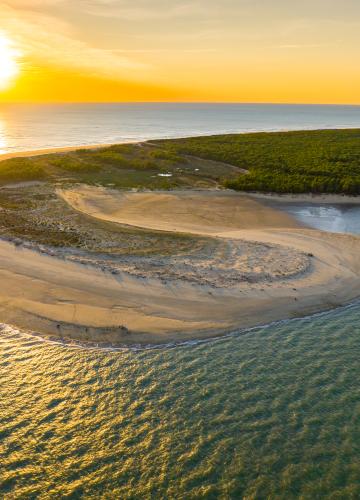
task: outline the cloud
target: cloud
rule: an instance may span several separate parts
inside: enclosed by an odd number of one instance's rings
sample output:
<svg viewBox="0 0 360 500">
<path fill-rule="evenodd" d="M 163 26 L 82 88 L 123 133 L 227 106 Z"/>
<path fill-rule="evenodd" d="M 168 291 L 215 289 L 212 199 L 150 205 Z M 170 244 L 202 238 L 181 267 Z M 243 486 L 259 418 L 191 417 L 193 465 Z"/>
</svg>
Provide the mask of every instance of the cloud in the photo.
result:
<svg viewBox="0 0 360 500">
<path fill-rule="evenodd" d="M 332 46 L 337 44 L 335 43 L 332 44 L 328 43 L 311 43 L 307 44 L 299 43 L 297 44 L 288 44 L 276 45 L 270 46 L 270 48 L 281 49 L 303 49 L 322 48 Z"/>
<path fill-rule="evenodd" d="M 67 7 L 77 8 L 81 12 L 96 16 L 105 17 L 114 17 L 126 20 L 137 20 L 175 18 L 190 17 L 196 15 L 208 15 L 211 8 L 211 0 L 206 4 L 201 0 L 184 1 L 180 2 L 177 0 L 139 0 L 135 1 L 127 0 L 79 0 L 75 3 L 71 0 L 3 0 L 10 7 L 29 10 L 36 10 L 40 7 L 45 8 L 61 5 Z"/>
<path fill-rule="evenodd" d="M 150 70 L 149 66 L 111 50 L 106 50 L 93 46 L 86 41 L 80 40 L 74 35 L 72 26 L 63 20 L 51 15 L 37 12 L 33 10 L 35 5 L 60 3 L 65 0 L 32 0 L 28 2 L 15 0 L 11 2 L 0 2 L 0 26 L 16 44 L 24 55 L 25 60 L 37 61 L 48 65 L 61 66 L 85 71 L 98 76 L 111 78 L 130 77 L 141 78 L 145 70 Z M 27 4 L 31 5 L 31 9 L 19 8 Z"/>
<path fill-rule="evenodd" d="M 155 0 L 151 2 L 147 0 L 137 0 L 136 2 L 128 0 L 80 0 L 79 5 L 82 11 L 95 16 L 116 18 L 131 21 L 135 21 L 171 19 L 178 19 L 198 17 L 209 17 L 214 10 L 220 8 L 217 3 L 212 3 L 211 0 L 205 3 L 201 0 L 184 1 L 180 2 L 176 0 Z M 57 0 L 65 2 L 66 0 Z"/>
<path fill-rule="evenodd" d="M 53 6 L 59 4 L 66 4 L 68 0 L 5 0 L 0 4 L 12 8 L 18 8 L 22 9 L 31 10 L 35 9 L 39 7 L 46 7 Z"/>
</svg>

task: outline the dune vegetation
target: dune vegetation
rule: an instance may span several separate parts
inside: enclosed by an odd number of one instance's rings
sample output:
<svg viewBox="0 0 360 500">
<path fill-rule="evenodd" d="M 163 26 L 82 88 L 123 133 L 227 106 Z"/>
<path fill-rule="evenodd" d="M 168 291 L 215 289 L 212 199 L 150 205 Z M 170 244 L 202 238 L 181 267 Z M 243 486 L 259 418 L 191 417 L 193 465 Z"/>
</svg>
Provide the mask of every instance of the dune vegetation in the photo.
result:
<svg viewBox="0 0 360 500">
<path fill-rule="evenodd" d="M 0 162 L 0 185 L 11 183 L 37 180 L 52 183 L 81 183 L 106 186 L 121 189 L 141 188 L 152 189 L 166 189 L 202 187 L 207 188 L 216 186 L 228 179 L 236 179 L 241 170 L 231 165 L 224 165 L 195 158 L 191 159 L 183 155 L 178 155 L 164 148 L 144 143 L 142 144 L 124 144 L 96 149 L 87 149 L 42 155 L 24 158 L 12 158 Z"/>
<path fill-rule="evenodd" d="M 95 149 L 87 149 L 23 158 L 13 158 L 0 162 L 0 186 L 9 183 L 35 180 L 58 184 L 79 183 L 112 187 L 116 189 L 160 189 L 225 187 L 237 190 L 283 193 L 338 193 L 356 195 L 360 193 L 360 129 L 332 130 L 225 135 L 154 141 L 140 144 L 124 144 Z"/>
</svg>

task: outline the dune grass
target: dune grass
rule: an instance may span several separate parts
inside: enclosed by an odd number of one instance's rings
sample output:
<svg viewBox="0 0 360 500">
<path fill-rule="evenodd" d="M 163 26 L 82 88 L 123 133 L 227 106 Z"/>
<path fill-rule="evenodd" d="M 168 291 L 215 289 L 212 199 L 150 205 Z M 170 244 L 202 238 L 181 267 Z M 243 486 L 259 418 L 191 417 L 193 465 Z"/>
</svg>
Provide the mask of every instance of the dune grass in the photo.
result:
<svg viewBox="0 0 360 500">
<path fill-rule="evenodd" d="M 0 163 L 0 183 L 4 184 L 14 182 L 38 180 L 45 180 L 47 177 L 46 169 L 44 167 L 41 163 L 27 158 L 14 158 L 1 162 Z"/>
<path fill-rule="evenodd" d="M 77 212 L 56 195 L 55 191 L 49 183 L 35 186 L 24 186 L 5 189 L 0 189 L 0 237 L 13 241 L 30 242 L 36 246 L 41 245 L 54 248 L 69 248 L 86 251 L 91 254 L 134 256 L 159 255 L 189 254 L 210 244 L 208 238 L 198 238 L 191 235 L 170 233 L 137 228 L 96 219 Z"/>
<path fill-rule="evenodd" d="M 126 144 L 92 150 L 82 149 L 72 152 L 59 153 L 25 158 L 16 158 L 0 162 L 0 185 L 31 180 L 45 180 L 51 183 L 83 183 L 94 185 L 110 186 L 121 189 L 137 188 L 156 189 L 165 189 L 203 187 L 214 187 L 228 178 L 235 179 L 238 169 L 230 166 L 217 165 L 209 165 L 200 159 L 190 159 L 184 155 L 178 155 L 164 148 L 145 143 L 141 145 L 134 144 L 130 145 Z"/>
</svg>

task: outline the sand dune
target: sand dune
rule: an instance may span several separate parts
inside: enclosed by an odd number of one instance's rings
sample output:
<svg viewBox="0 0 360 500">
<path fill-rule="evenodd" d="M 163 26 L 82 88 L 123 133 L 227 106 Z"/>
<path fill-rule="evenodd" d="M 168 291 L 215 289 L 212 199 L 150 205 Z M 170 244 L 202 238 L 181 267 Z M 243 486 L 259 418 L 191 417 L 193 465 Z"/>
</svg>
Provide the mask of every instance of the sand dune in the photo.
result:
<svg viewBox="0 0 360 500">
<path fill-rule="evenodd" d="M 200 234 L 217 235 L 231 230 L 250 229 L 281 228 L 289 228 L 300 227 L 296 221 L 285 213 L 272 209 L 245 195 L 241 195 L 228 191 L 185 191 L 123 193 L 113 190 L 82 186 L 72 190 L 60 190 L 59 194 L 72 206 L 76 209 L 94 217 L 105 220 L 151 229 L 170 231 L 179 231 Z"/>
</svg>

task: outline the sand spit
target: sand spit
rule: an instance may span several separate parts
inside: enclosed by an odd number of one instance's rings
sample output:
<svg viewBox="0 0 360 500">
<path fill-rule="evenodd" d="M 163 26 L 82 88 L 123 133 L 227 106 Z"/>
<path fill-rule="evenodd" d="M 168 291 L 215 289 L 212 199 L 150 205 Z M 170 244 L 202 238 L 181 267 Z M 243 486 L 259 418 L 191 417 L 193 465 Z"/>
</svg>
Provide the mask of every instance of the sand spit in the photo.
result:
<svg viewBox="0 0 360 500">
<path fill-rule="evenodd" d="M 92 217 L 151 229 L 207 235 L 216 239 L 215 251 L 209 255 L 198 253 L 186 256 L 116 259 L 116 273 L 104 273 L 94 265 L 88 266 L 44 254 L 0 241 L 0 317 L 2 321 L 57 337 L 72 337 L 78 340 L 109 344 L 157 344 L 212 337 L 239 328 L 245 328 L 322 311 L 350 302 L 360 296 L 360 238 L 348 235 L 338 235 L 302 228 L 290 217 L 246 196 L 224 191 L 121 193 L 104 189 L 82 186 L 59 193 L 71 206 Z"/>
</svg>

